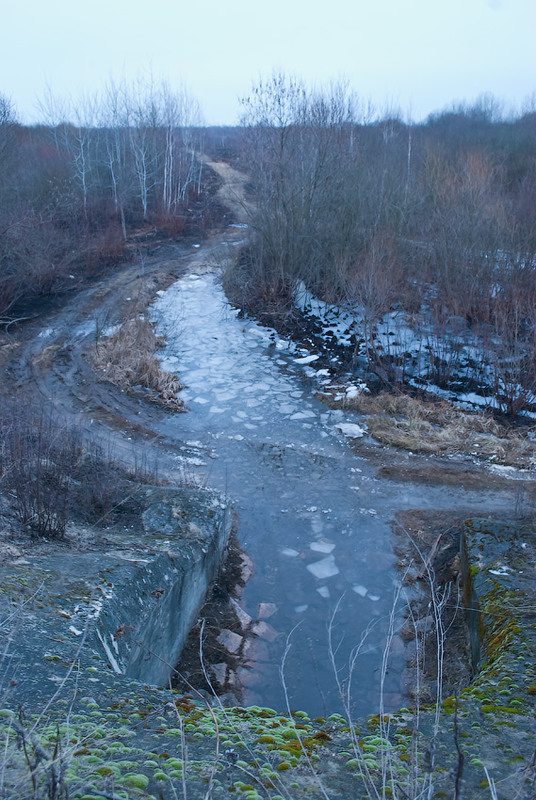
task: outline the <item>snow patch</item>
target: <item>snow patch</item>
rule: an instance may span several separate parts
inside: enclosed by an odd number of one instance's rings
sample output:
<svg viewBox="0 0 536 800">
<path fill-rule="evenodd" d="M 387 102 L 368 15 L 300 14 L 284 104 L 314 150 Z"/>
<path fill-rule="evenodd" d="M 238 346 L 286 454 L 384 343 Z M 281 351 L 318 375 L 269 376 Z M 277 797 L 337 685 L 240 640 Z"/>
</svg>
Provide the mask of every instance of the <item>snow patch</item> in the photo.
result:
<svg viewBox="0 0 536 800">
<path fill-rule="evenodd" d="M 365 433 L 365 429 L 355 423 L 338 423 L 335 425 L 335 429 L 340 431 L 341 433 L 349 438 L 358 438 L 362 437 Z"/>
</svg>

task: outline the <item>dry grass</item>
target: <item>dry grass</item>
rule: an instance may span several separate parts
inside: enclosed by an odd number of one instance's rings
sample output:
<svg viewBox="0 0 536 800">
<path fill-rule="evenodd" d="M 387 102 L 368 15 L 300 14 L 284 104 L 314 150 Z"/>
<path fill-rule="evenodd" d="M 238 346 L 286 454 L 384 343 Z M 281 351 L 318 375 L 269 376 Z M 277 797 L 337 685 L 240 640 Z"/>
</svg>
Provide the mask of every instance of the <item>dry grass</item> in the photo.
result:
<svg viewBox="0 0 536 800">
<path fill-rule="evenodd" d="M 330 405 L 351 409 L 368 416 L 367 423 L 369 434 L 382 443 L 420 453 L 443 455 L 456 454 L 476 455 L 485 460 L 499 464 L 527 468 L 536 466 L 536 443 L 526 434 L 530 431 L 510 429 L 500 424 L 489 414 L 482 412 L 468 412 L 458 409 L 446 402 L 426 402 L 407 395 L 383 393 L 373 396 L 363 393 L 351 399 L 336 400 L 325 396 Z"/>
<path fill-rule="evenodd" d="M 125 390 L 141 386 L 151 391 L 151 399 L 175 411 L 184 411 L 184 404 L 177 396 L 182 387 L 177 376 L 173 373 L 162 369 L 156 354 L 158 349 L 165 343 L 156 336 L 153 326 L 144 314 L 124 322 L 113 335 L 97 342 L 94 364 L 104 379 Z"/>
</svg>

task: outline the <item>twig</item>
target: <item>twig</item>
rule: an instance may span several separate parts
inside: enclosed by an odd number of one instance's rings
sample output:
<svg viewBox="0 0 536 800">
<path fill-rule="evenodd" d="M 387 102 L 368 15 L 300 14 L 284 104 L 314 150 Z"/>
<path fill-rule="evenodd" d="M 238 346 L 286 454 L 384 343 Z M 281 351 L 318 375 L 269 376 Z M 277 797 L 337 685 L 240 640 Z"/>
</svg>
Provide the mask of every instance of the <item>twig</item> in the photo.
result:
<svg viewBox="0 0 536 800">
<path fill-rule="evenodd" d="M 456 695 L 456 701 L 454 717 L 454 742 L 457 753 L 458 754 L 457 765 L 455 780 L 455 787 L 454 800 L 459 800 L 460 796 L 462 782 L 464 763 L 464 755 L 460 747 L 459 740 L 458 715 L 458 698 Z"/>
<path fill-rule="evenodd" d="M 32 319 L 36 319 L 39 315 L 33 315 L 31 316 L 22 317 L 16 318 L 0 318 L 0 325 L 4 325 L 7 333 L 9 327 L 13 324 Z"/>
<path fill-rule="evenodd" d="M 441 531 L 436 539 L 432 548 L 421 571 L 417 576 L 418 579 L 422 579 L 425 573 L 427 573 L 430 568 L 434 558 L 440 541 L 442 537 L 448 531 Z M 447 529 L 451 531 L 451 528 Z"/>
</svg>

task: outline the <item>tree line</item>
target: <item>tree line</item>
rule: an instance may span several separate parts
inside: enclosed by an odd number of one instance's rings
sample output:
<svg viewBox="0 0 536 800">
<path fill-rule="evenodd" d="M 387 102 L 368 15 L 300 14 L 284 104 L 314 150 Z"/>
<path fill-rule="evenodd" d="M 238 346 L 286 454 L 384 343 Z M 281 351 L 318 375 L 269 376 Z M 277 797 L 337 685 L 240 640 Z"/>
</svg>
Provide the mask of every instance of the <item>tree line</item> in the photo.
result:
<svg viewBox="0 0 536 800">
<path fill-rule="evenodd" d="M 243 142 L 240 159 L 251 179 L 255 204 L 251 213 L 251 238 L 230 284 L 235 297 L 252 310 L 268 307 L 291 308 L 296 284 L 301 281 L 321 298 L 335 303 L 360 304 L 364 321 L 362 335 L 369 363 L 392 385 L 401 379 L 405 354 L 387 354 L 374 339 L 376 322 L 395 307 L 425 322 L 428 340 L 437 339 L 437 351 L 429 353 L 438 383 L 450 377 L 438 344 L 453 326 L 477 337 L 487 369 L 494 372 L 494 393 L 507 411 L 524 404 L 536 385 L 536 115 L 534 104 L 516 118 L 505 118 L 493 98 L 485 96 L 471 106 L 462 104 L 413 125 L 394 115 L 376 115 L 342 84 L 316 91 L 284 75 L 278 74 L 258 83 L 243 103 Z M 475 359 L 473 381 L 484 366 Z"/>
<path fill-rule="evenodd" d="M 49 94 L 41 104 L 43 124 L 30 127 L 19 124 L 14 106 L 6 96 L 0 95 L 0 318 L 9 321 L 17 307 L 41 296 L 60 291 L 82 276 L 91 275 L 123 258 L 127 239 L 136 233 L 155 230 L 174 237 L 182 233 L 202 234 L 216 210 L 211 200 L 212 179 L 196 156 L 203 144 L 198 103 L 185 90 L 173 91 L 168 85 L 139 82 L 131 86 L 110 84 L 99 97 L 85 98 L 77 103 L 62 104 Z"/>
<path fill-rule="evenodd" d="M 493 391 L 501 407 L 511 411 L 526 404 L 536 386 L 536 114 L 534 102 L 516 117 L 506 117 L 492 97 L 484 97 L 472 105 L 460 104 L 414 125 L 395 113 L 377 114 L 342 83 L 316 90 L 281 73 L 256 84 L 242 103 L 243 117 L 235 128 L 202 128 L 199 106 L 187 91 L 148 81 L 107 86 L 99 96 L 64 105 L 50 94 L 41 102 L 42 125 L 21 126 L 9 98 L 0 95 L 0 320 L 7 324 L 31 301 L 63 290 L 121 260 L 147 232 L 175 237 L 187 233 L 203 234 L 222 213 L 214 199 L 216 178 L 195 154 L 204 151 L 237 164 L 250 178 L 250 237 L 226 285 L 236 302 L 257 313 L 275 310 L 279 318 L 292 310 L 295 287 L 301 282 L 327 302 L 359 306 L 363 319 L 354 352 L 390 386 L 405 382 L 409 355 L 401 347 L 386 350 L 377 335 L 378 320 L 396 308 L 425 332 L 431 379 L 447 386 L 457 364 L 457 348 L 445 348 L 445 337 L 457 331 L 460 345 L 470 334 L 478 341 L 480 354 L 464 367 L 467 386 L 478 384 L 484 372 L 493 373 Z"/>
</svg>

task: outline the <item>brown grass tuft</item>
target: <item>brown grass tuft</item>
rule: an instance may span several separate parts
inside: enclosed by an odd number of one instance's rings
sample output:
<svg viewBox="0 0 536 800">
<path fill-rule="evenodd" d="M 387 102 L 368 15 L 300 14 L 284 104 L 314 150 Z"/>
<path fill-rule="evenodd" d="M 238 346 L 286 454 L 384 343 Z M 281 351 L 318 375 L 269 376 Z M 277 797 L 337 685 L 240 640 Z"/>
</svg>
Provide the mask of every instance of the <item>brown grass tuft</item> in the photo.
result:
<svg viewBox="0 0 536 800">
<path fill-rule="evenodd" d="M 384 444 L 422 453 L 440 455 L 457 454 L 476 455 L 485 460 L 500 464 L 525 468 L 535 467 L 536 463 L 536 442 L 527 436 L 528 431 L 509 429 L 499 424 L 489 413 L 463 411 L 444 401 L 433 402 L 425 401 L 407 395 L 384 392 L 374 396 L 363 393 L 352 399 L 335 400 L 332 396 L 326 398 L 330 405 L 348 408 L 367 416 L 368 431 L 377 440 Z"/>
<path fill-rule="evenodd" d="M 152 323 L 143 315 L 126 321 L 111 337 L 98 341 L 94 361 L 94 365 L 101 374 L 103 379 L 112 383 L 122 389 L 129 390 L 136 386 L 141 386 L 151 391 L 153 400 L 175 411 L 184 411 L 184 404 L 177 396 L 182 387 L 177 376 L 173 373 L 162 369 L 156 355 L 158 348 L 163 346 L 163 341 L 156 336 Z"/>
</svg>

